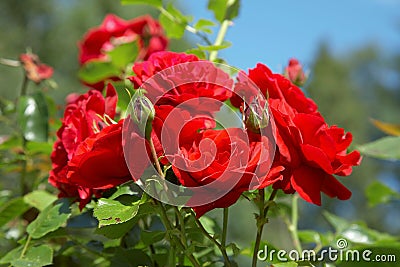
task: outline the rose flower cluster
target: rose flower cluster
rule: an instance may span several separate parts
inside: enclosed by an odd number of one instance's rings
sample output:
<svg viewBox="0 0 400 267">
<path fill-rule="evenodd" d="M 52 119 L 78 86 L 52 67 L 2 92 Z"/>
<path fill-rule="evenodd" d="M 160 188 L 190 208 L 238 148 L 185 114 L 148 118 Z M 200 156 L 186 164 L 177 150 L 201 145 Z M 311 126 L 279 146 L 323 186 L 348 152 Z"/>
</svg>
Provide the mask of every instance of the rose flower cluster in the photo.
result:
<svg viewBox="0 0 400 267">
<path fill-rule="evenodd" d="M 90 31 L 80 45 L 81 49 L 80 60 L 82 64 L 90 60 L 107 60 L 104 51 L 111 50 L 121 42 L 140 37 L 141 51 L 132 68 L 134 75 L 128 78 L 136 89 L 143 89 L 152 106 L 151 126 L 149 134 L 136 134 L 130 117 L 117 119 L 116 107 L 118 99 L 115 89 L 108 81 L 117 79 L 113 77 L 91 86 L 97 88 L 79 96 L 73 95 L 67 99 L 67 105 L 51 158 L 53 163 L 49 182 L 60 190 L 60 197 L 70 197 L 80 202 L 81 210 L 93 197 L 100 197 L 104 191 L 131 180 L 137 181 L 144 174 L 144 170 L 156 163 L 148 147 L 153 145 L 160 168 L 171 170 L 177 185 L 189 188 L 198 188 L 195 195 L 187 201 L 187 205 L 192 207 L 198 217 L 215 208 L 223 208 L 234 204 L 245 191 L 265 188 L 269 186 L 289 194 L 296 192 L 306 201 L 321 205 L 321 193 L 344 200 L 350 198 L 351 192 L 337 180 L 335 176 L 349 176 L 353 167 L 360 164 L 361 158 L 358 151 L 346 152 L 352 140 L 351 134 L 336 126 L 329 126 L 319 112 L 316 104 L 288 79 L 282 75 L 273 73 L 262 63 L 247 72 L 239 72 L 236 80 L 209 61 L 202 60 L 193 55 L 165 51 L 167 42 L 158 23 L 147 17 L 127 22 L 109 14 L 100 27 Z M 215 116 L 227 102 L 243 115 L 243 127 L 220 128 Z M 132 153 L 124 154 L 123 145 L 129 141 Z M 127 141 L 122 136 L 126 130 L 132 130 Z M 268 137 L 263 133 L 263 129 L 272 132 Z"/>
</svg>

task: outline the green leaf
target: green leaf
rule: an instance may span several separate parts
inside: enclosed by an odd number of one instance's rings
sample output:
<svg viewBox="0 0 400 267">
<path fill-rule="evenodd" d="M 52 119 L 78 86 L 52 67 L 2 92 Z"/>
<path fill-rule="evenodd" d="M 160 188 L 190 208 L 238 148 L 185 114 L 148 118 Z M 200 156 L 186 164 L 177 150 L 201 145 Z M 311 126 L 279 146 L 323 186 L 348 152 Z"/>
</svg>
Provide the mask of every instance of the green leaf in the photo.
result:
<svg viewBox="0 0 400 267">
<path fill-rule="evenodd" d="M 193 26 L 196 30 L 211 34 L 212 34 L 213 31 L 209 28 L 217 25 L 212 21 L 205 19 L 201 19 Z"/>
<path fill-rule="evenodd" d="M 94 60 L 86 63 L 80 68 L 78 75 L 80 79 L 88 83 L 95 83 L 112 77 L 119 76 L 121 72 L 121 70 L 111 62 L 96 61 Z"/>
<path fill-rule="evenodd" d="M 337 233 L 338 232 L 342 232 L 349 227 L 350 223 L 345 220 L 344 219 L 337 216 L 326 211 L 323 211 L 323 215 L 329 223 L 333 226 Z"/>
<path fill-rule="evenodd" d="M 305 243 L 312 243 L 321 244 L 321 240 L 320 233 L 316 232 L 317 231 L 307 230 L 300 230 L 302 231 L 298 231 L 298 235 L 300 240 Z"/>
<path fill-rule="evenodd" d="M 224 49 L 230 47 L 232 44 L 229 42 L 225 41 L 220 45 L 212 45 L 208 46 L 198 45 L 199 49 L 206 51 L 215 51 Z"/>
<path fill-rule="evenodd" d="M 208 9 L 212 11 L 217 21 L 221 22 L 221 23 L 225 20 L 232 20 L 238 16 L 240 5 L 240 0 L 209 0 L 208 5 Z"/>
<path fill-rule="evenodd" d="M 185 51 L 185 53 L 190 54 L 196 55 L 198 58 L 202 59 L 206 59 L 207 57 L 206 53 L 202 50 L 198 48 L 191 48 L 193 49 L 189 49 Z"/>
<path fill-rule="evenodd" d="M 276 263 L 275 262 L 274 267 L 296 267 L 299 265 L 295 262 L 285 262 L 283 263 Z"/>
<path fill-rule="evenodd" d="M 9 263 L 15 267 L 39 267 L 48 265 L 52 264 L 53 252 L 49 246 L 45 245 L 34 247 L 28 249 L 25 254 L 24 257 L 20 258 L 23 248 L 23 246 L 20 246 L 14 249 L 7 253 L 4 257 L 0 259 L 0 264 L 5 264 Z"/>
<path fill-rule="evenodd" d="M 162 7 L 162 0 L 121 0 L 121 2 L 123 5 L 130 4 L 137 4 L 150 5 L 156 7 Z"/>
<path fill-rule="evenodd" d="M 398 199 L 399 195 L 399 194 L 384 184 L 378 181 L 373 181 L 367 188 L 365 192 L 368 200 L 368 205 L 373 206 L 380 204 L 387 203 L 392 199 L 397 196 Z"/>
<path fill-rule="evenodd" d="M 27 231 L 34 239 L 42 237 L 48 233 L 56 230 L 64 224 L 71 215 L 69 205 L 69 201 L 66 199 L 61 199 L 57 201 L 56 200 L 55 205 L 50 205 L 44 209 L 32 223 L 28 225 Z"/>
<path fill-rule="evenodd" d="M 17 267 L 39 267 L 48 265 L 52 264 L 53 255 L 53 251 L 52 250 L 49 246 L 45 245 L 40 245 L 42 246 L 33 247 L 28 249 L 23 258 L 16 258 L 11 261 L 11 265 Z"/>
<path fill-rule="evenodd" d="M 400 160 L 400 137 L 398 136 L 396 137 L 385 137 L 370 143 L 359 146 L 358 148 L 360 152 L 369 156 L 378 158 L 383 159 Z"/>
<path fill-rule="evenodd" d="M 43 210 L 57 199 L 57 197 L 45 191 L 41 190 L 37 190 L 30 193 L 24 196 L 24 201 L 31 206 L 35 207 L 36 208 L 41 211 L 43 211 Z"/>
<path fill-rule="evenodd" d="M 142 231 L 140 235 L 141 235 L 141 239 L 146 246 L 160 241 L 163 240 L 166 234 L 164 231 Z"/>
<path fill-rule="evenodd" d="M 53 148 L 53 144 L 52 143 L 44 142 L 36 142 L 32 141 L 27 143 L 27 149 L 30 154 L 43 154 L 50 155 L 52 151 Z"/>
<path fill-rule="evenodd" d="M 101 198 L 98 203 L 94 210 L 94 215 L 99 221 L 99 227 L 104 227 L 102 226 L 108 225 L 117 224 L 125 222 L 133 218 L 137 214 L 139 210 L 140 200 L 134 202 L 130 204 L 126 205 L 116 200 Z"/>
<path fill-rule="evenodd" d="M 118 68 L 124 70 L 128 64 L 134 62 L 138 56 L 139 50 L 138 42 L 136 40 L 133 42 L 125 43 L 118 46 L 113 49 L 107 53 L 110 56 L 112 64 Z"/>
<path fill-rule="evenodd" d="M 29 205 L 24 202 L 23 198 L 19 197 L 21 198 L 15 198 L 7 202 L 0 207 L 0 227 L 4 225 L 13 219 L 21 215 L 29 209 Z"/>
<path fill-rule="evenodd" d="M 147 254 L 146 254 L 141 250 L 133 249 L 127 250 L 123 249 L 119 249 L 114 255 L 111 259 L 111 263 L 110 266 L 117 267 L 130 267 L 149 266 L 153 266 L 153 264 L 151 260 Z"/>
<path fill-rule="evenodd" d="M 139 205 L 139 210 L 136 215 L 136 216 L 129 220 L 123 223 L 107 225 L 102 226 L 101 228 L 97 228 L 95 232 L 99 234 L 103 235 L 111 239 L 115 239 L 120 238 L 126 234 L 126 233 L 132 229 L 132 228 L 138 221 L 141 217 L 154 213 L 154 208 L 150 202 L 149 202 Z"/>
<path fill-rule="evenodd" d="M 165 30 L 167 35 L 169 38 L 173 38 L 180 39 L 184 34 L 185 28 L 192 19 L 192 17 L 190 16 L 186 16 L 184 15 L 170 3 L 167 7 L 166 10 L 162 10 L 162 11 L 159 17 L 159 21 Z"/>
<path fill-rule="evenodd" d="M 17 119 L 26 140 L 33 141 L 43 142 L 47 141 L 48 135 L 48 112 L 47 105 L 46 101 L 42 92 L 37 92 L 32 96 L 20 96 L 17 107 Z"/>
</svg>

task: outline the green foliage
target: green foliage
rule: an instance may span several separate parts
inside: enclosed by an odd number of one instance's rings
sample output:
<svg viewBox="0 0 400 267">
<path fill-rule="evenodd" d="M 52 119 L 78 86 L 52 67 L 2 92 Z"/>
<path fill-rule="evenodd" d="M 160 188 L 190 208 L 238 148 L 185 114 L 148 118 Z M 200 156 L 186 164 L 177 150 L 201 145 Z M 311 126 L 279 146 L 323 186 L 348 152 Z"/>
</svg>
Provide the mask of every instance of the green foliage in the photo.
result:
<svg viewBox="0 0 400 267">
<path fill-rule="evenodd" d="M 23 198 L 14 198 L 5 203 L 1 205 L 0 210 L 0 227 L 4 225 L 13 219 L 21 215 L 29 209 L 29 205 L 25 203 Z"/>
<path fill-rule="evenodd" d="M 107 52 L 107 54 L 110 58 L 112 64 L 118 68 L 124 70 L 128 64 L 135 61 L 138 55 L 139 51 L 139 46 L 138 41 L 134 41 L 134 42 L 125 43 L 118 46 L 111 50 L 112 51 Z"/>
<path fill-rule="evenodd" d="M 33 222 L 28 225 L 27 230 L 28 234 L 33 238 L 37 239 L 42 237 L 51 232 L 56 230 L 64 224 L 65 224 L 67 220 L 71 215 L 69 206 L 70 202 L 66 199 L 60 199 L 53 204 L 55 205 L 50 205 L 45 208 Z"/>
<path fill-rule="evenodd" d="M 42 92 L 39 91 L 31 96 L 25 95 L 20 97 L 17 107 L 17 119 L 26 140 L 42 142 L 47 141 L 48 135 L 48 110 L 45 98 Z"/>
<path fill-rule="evenodd" d="M 96 208 L 94 210 L 94 215 L 99 221 L 99 227 L 107 225 L 117 224 L 125 222 L 131 219 L 136 215 L 139 210 L 140 200 L 130 203 L 124 204 L 116 200 L 103 198 L 98 201 Z"/>
<path fill-rule="evenodd" d="M 375 181 L 369 185 L 366 190 L 366 196 L 368 200 L 368 204 L 371 206 L 375 206 L 375 205 L 387 203 L 391 200 L 396 198 L 400 198 L 400 194 L 396 192 L 392 189 L 389 187 L 378 181 Z"/>
<path fill-rule="evenodd" d="M 36 208 L 41 211 L 42 211 L 57 199 L 57 197 L 52 194 L 51 194 L 46 191 L 41 190 L 37 190 L 27 194 L 23 198 L 24 201 L 31 206 Z"/>
<path fill-rule="evenodd" d="M 37 267 L 46 266 L 52 264 L 53 260 L 53 250 L 47 245 L 39 245 L 41 246 L 32 247 L 27 250 L 23 257 L 19 257 L 22 253 L 23 248 L 19 247 L 11 251 L 7 254 L 0 260 L 0 264 L 4 264 L 9 263 L 15 267 Z"/>
<path fill-rule="evenodd" d="M 168 37 L 170 38 L 174 38 L 179 39 L 183 37 L 185 30 L 186 27 L 191 20 L 192 22 L 192 17 L 183 15 L 178 9 L 174 7 L 172 3 L 170 3 L 167 7 L 166 9 L 161 9 L 161 13 L 159 17 L 159 21 L 165 30 Z"/>
<path fill-rule="evenodd" d="M 162 0 L 121 0 L 121 3 L 124 4 L 137 4 L 150 5 L 156 7 L 162 7 Z"/>
<path fill-rule="evenodd" d="M 382 159 L 399 160 L 400 160 L 400 137 L 385 137 L 367 144 L 362 145 L 358 147 L 358 148 L 362 154 L 363 153 L 369 156 L 370 156 Z"/>
<path fill-rule="evenodd" d="M 201 19 L 196 22 L 197 23 L 193 26 L 196 30 L 201 31 L 210 34 L 213 32 L 211 28 L 212 27 L 216 26 L 216 24 L 212 21 L 205 19 Z"/>
<path fill-rule="evenodd" d="M 94 61 L 90 61 L 83 65 L 79 71 L 78 75 L 81 80 L 86 82 L 89 83 L 96 83 L 102 80 L 113 77 L 118 76 L 119 76 L 121 70 L 110 62 L 96 61 L 92 60 Z"/>
<path fill-rule="evenodd" d="M 215 19 L 220 22 L 221 22 L 225 20 L 232 20 L 238 16 L 239 12 L 240 4 L 240 0 L 209 0 L 208 5 L 208 9 L 212 11 L 214 13 Z"/>
</svg>

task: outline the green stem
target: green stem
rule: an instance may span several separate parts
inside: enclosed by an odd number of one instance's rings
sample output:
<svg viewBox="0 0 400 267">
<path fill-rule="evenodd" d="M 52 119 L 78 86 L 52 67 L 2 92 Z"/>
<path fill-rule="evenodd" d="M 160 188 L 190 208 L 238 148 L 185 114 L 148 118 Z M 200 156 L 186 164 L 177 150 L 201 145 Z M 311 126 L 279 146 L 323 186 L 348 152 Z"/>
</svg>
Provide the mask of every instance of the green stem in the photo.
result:
<svg viewBox="0 0 400 267">
<path fill-rule="evenodd" d="M 31 240 L 31 236 L 29 234 L 26 242 L 24 245 L 23 249 L 21 253 L 20 258 L 21 259 L 23 258 L 26 252 Z"/>
<path fill-rule="evenodd" d="M 228 226 L 229 210 L 228 208 L 224 208 L 223 211 L 223 229 L 221 241 L 221 246 L 225 248 L 226 246 L 227 230 Z"/>
<path fill-rule="evenodd" d="M 252 267 L 256 267 L 257 265 L 257 258 L 262 236 L 264 226 L 266 222 L 266 217 L 268 213 L 270 205 L 265 206 L 265 193 L 264 189 L 260 189 L 259 192 L 259 199 L 258 204 L 260 213 L 257 219 L 257 232 L 255 244 L 253 252 L 252 263 Z M 277 191 L 278 190 L 274 189 L 271 194 L 269 198 L 268 202 L 271 202 L 276 197 Z"/>
<path fill-rule="evenodd" d="M 187 252 L 187 246 L 185 233 L 181 231 L 180 233 L 181 239 L 178 239 L 175 235 L 171 234 L 173 228 L 169 220 L 166 210 L 164 206 L 161 202 L 156 199 L 153 198 L 154 201 L 158 206 L 161 212 L 160 213 L 161 219 L 166 228 L 171 240 L 173 243 L 178 245 L 181 250 L 185 253 L 187 257 L 195 267 L 199 267 L 201 266 L 193 255 Z M 151 151 L 152 156 L 156 166 L 156 168 L 160 176 L 164 179 L 165 179 L 163 172 L 159 163 L 155 148 L 153 142 L 151 138 L 149 138 L 149 143 Z M 171 246 L 175 246 L 172 243 Z M 175 258 L 175 254 L 173 257 Z"/>
<path fill-rule="evenodd" d="M 294 195 L 292 199 L 292 218 L 291 223 L 289 227 L 289 230 L 291 234 L 293 241 L 294 245 L 296 249 L 299 253 L 302 253 L 302 247 L 299 239 L 298 232 L 298 195 Z"/>
<path fill-rule="evenodd" d="M 22 161 L 22 168 L 20 178 L 20 193 L 22 197 L 26 192 L 25 188 L 27 169 L 27 161 L 26 157 L 27 141 L 23 132 L 21 132 L 22 145 L 22 149 L 24 156 L 23 160 Z M 27 89 L 29 80 L 27 76 L 25 75 L 24 74 L 24 79 L 21 88 L 20 94 L 20 98 L 26 95 L 27 93 Z M 17 101 L 17 106 L 19 102 L 19 100 L 19 98 Z"/>
<path fill-rule="evenodd" d="M 216 46 L 221 45 L 224 39 L 227 32 L 227 30 L 231 22 L 230 20 L 224 20 L 222 23 L 218 33 L 215 41 L 213 45 Z M 209 55 L 209 59 L 210 61 L 214 61 L 217 57 L 218 53 L 218 50 L 212 50 Z"/>
<path fill-rule="evenodd" d="M 216 245 L 222 254 L 223 258 L 224 258 L 225 266 L 229 267 L 232 266 L 226 251 L 226 248 L 221 245 L 216 239 L 209 234 L 200 221 L 196 216 L 192 210 L 191 212 L 192 216 L 194 216 L 195 220 L 196 223 L 203 234 L 212 242 Z"/>
</svg>

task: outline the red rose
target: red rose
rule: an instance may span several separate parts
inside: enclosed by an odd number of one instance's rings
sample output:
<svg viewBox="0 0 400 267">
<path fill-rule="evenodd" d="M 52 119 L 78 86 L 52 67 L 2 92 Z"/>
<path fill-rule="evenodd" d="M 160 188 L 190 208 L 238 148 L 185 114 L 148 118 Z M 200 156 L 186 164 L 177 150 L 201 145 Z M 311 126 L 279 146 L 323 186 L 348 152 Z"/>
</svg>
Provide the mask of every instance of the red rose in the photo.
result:
<svg viewBox="0 0 400 267">
<path fill-rule="evenodd" d="M 172 164 L 173 170 L 181 184 L 187 187 L 192 187 L 207 186 L 204 190 L 200 189 L 196 189 L 196 194 L 191 198 L 187 204 L 193 207 L 198 217 L 215 208 L 225 208 L 235 203 L 243 192 L 250 189 L 258 188 L 268 186 L 281 177 L 278 177 L 273 180 L 266 178 L 271 162 L 269 144 L 269 138 L 257 136 L 255 140 L 250 134 L 250 141 L 248 134 L 240 128 L 230 128 L 222 130 L 206 130 L 193 136 L 190 143 L 186 138 L 184 143 L 180 142 L 179 151 L 174 155 L 168 157 Z M 209 199 L 211 203 L 199 205 L 196 203 L 203 203 Z"/>
<path fill-rule="evenodd" d="M 317 105 L 310 99 L 306 98 L 302 91 L 281 75 L 272 73 L 265 65 L 258 64 L 256 68 L 249 71 L 249 76 L 261 90 L 263 94 L 269 96 L 268 102 L 276 127 L 276 135 L 277 149 L 274 160 L 273 168 L 282 167 L 280 173 L 270 173 L 271 178 L 282 175 L 284 180 L 275 182 L 274 188 L 281 188 L 287 193 L 298 192 L 302 198 L 315 204 L 321 205 L 320 191 L 331 197 L 337 197 L 343 200 L 350 198 L 351 192 L 338 181 L 333 175 L 345 176 L 350 175 L 353 166 L 359 165 L 361 160 L 360 154 L 357 150 L 347 155 L 346 151 L 352 140 L 352 133 L 345 134 L 343 129 L 333 126 L 329 127 L 317 109 Z M 238 94 L 248 96 L 243 85 L 238 87 Z M 239 97 L 233 96 L 232 103 L 236 106 L 240 105 Z M 250 88 L 250 94 L 254 91 Z"/>
<path fill-rule="evenodd" d="M 127 21 L 120 18 L 113 14 L 109 14 L 105 18 L 101 25 L 88 31 L 85 35 L 83 39 L 79 44 L 79 63 L 82 65 L 87 62 L 93 60 L 107 61 L 107 56 L 106 52 L 121 44 L 132 42 L 138 39 L 139 53 L 137 60 L 147 59 L 152 53 L 165 50 L 167 48 L 168 42 L 159 23 L 150 16 L 143 16 Z M 104 86 L 104 82 L 100 82 L 95 84 L 87 84 L 96 89 L 102 90 Z M 111 79 L 118 79 L 118 77 L 108 77 Z"/>
<path fill-rule="evenodd" d="M 65 110 L 61 128 L 57 131 L 57 140 L 54 145 L 53 151 L 51 155 L 52 165 L 52 170 L 50 171 L 49 182 L 60 190 L 59 197 L 71 197 L 79 199 L 81 208 L 83 208 L 90 200 L 93 193 L 98 194 L 98 190 L 77 185 L 71 182 L 67 177 L 68 167 L 68 163 L 74 156 L 78 146 L 89 137 L 99 132 L 106 126 L 106 122 L 111 123 L 109 119 L 114 117 L 117 100 L 117 95 L 113 85 L 108 85 L 105 99 L 99 91 L 92 90 L 85 94 L 80 96 L 69 97 L 67 106 Z"/>
<path fill-rule="evenodd" d="M 113 124 L 105 128 L 98 133 L 86 138 L 77 148 L 73 157 L 68 163 L 68 167 L 67 178 L 69 182 L 86 188 L 107 189 L 111 188 L 128 181 L 131 179 L 128 168 L 126 165 L 122 145 L 122 129 L 123 119 L 116 124 Z"/>
<path fill-rule="evenodd" d="M 21 54 L 20 56 L 20 60 L 24 68 L 26 73 L 26 77 L 37 84 L 44 80 L 51 78 L 53 74 L 53 68 L 40 62 L 39 58 L 37 55 L 28 53 L 29 54 Z"/>
<path fill-rule="evenodd" d="M 136 88 L 140 87 L 146 90 L 146 96 L 156 105 L 166 105 L 175 106 L 182 105 L 181 107 L 193 111 L 194 114 L 205 113 L 211 113 L 219 110 L 222 102 L 230 98 L 233 84 L 233 80 L 224 72 L 209 61 L 201 61 L 195 56 L 182 53 L 166 52 L 158 52 L 150 56 L 148 60 L 140 63 L 135 63 L 133 70 L 136 75 L 130 78 Z"/>
</svg>

